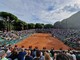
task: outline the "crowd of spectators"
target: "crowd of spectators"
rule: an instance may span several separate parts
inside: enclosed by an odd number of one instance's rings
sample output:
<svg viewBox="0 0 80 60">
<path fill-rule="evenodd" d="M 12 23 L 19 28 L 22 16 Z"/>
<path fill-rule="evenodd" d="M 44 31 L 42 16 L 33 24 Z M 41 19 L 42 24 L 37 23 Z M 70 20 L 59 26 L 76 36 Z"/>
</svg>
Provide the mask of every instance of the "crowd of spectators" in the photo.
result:
<svg viewBox="0 0 80 60">
<path fill-rule="evenodd" d="M 33 49 L 32 50 L 32 46 L 28 46 L 30 47 L 25 49 L 25 47 L 24 46 L 18 47 L 17 45 L 13 46 L 9 45 L 8 46 L 4 45 L 0 47 L 0 60 L 80 60 L 80 51 L 70 50 L 61 50 L 63 49 L 58 50 L 54 50 L 54 48 L 50 49 L 52 50 L 47 50 L 46 47 L 42 47 L 44 48 L 41 50 L 38 49 L 38 47 L 36 47 Z"/>
<path fill-rule="evenodd" d="M 9 45 L 3 44 L 5 45 L 1 45 L 0 48 L 0 60 L 80 60 L 80 51 L 72 50 L 65 50 L 59 49 L 61 50 L 55 50 L 52 48 L 51 50 L 47 50 L 46 47 L 42 47 L 44 48 L 41 50 L 38 49 L 38 47 L 35 47 L 33 50 L 31 46 L 28 48 L 23 47 L 25 46 L 19 47 L 17 45 L 13 46 L 14 45 Z M 70 29 L 47 29 L 47 32 L 51 33 L 53 37 L 57 37 L 58 38 L 66 44 L 70 46 L 71 47 L 75 48 L 76 47 L 80 47 L 80 30 Z M 10 41 L 15 40 L 20 40 L 21 39 L 22 40 L 24 36 L 28 34 L 29 33 L 30 34 L 31 33 L 35 33 L 35 30 L 26 30 L 22 31 L 16 31 L 6 32 L 6 31 L 2 33 L 0 33 L 0 38 L 5 40 L 6 42 L 6 40 Z M 45 31 L 46 33 L 46 30 L 42 31 L 44 32 Z"/>
<path fill-rule="evenodd" d="M 79 48 L 80 46 L 80 30 L 78 29 L 31 29 L 33 30 L 28 30 L 18 31 L 14 31 L 6 32 L 6 31 L 2 33 L 0 33 L 0 38 L 6 40 L 7 41 L 18 40 L 22 40 L 24 36 L 25 36 L 31 33 L 40 32 L 47 32 L 52 34 L 52 36 L 57 38 L 62 41 L 69 46 L 73 48 Z"/>
<path fill-rule="evenodd" d="M 29 35 L 34 33 L 35 32 L 34 28 L 33 30 L 28 30 L 16 31 L 10 31 L 6 32 L 8 31 L 0 32 L 0 43 L 6 44 L 8 41 L 9 43 L 8 44 L 13 44 L 10 42 L 16 43 L 15 41 L 23 40 L 25 38 Z M 1 41 L 2 40 L 4 41 Z M 2 44 L 0 44 L 0 45 L 1 45 Z"/>
<path fill-rule="evenodd" d="M 56 37 L 62 41 L 66 44 L 73 48 L 76 48 L 80 47 L 80 30 L 78 29 L 53 29 L 51 32 L 53 37 Z"/>
</svg>

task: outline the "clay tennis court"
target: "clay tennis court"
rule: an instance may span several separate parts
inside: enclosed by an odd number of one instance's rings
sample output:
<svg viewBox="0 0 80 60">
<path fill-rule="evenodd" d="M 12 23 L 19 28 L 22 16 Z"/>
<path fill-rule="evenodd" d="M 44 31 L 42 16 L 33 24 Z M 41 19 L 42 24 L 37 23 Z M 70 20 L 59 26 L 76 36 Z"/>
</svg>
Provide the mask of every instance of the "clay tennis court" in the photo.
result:
<svg viewBox="0 0 80 60">
<path fill-rule="evenodd" d="M 48 49 L 55 48 L 53 49 L 57 50 L 61 48 L 65 50 L 70 48 L 67 46 L 62 42 L 56 38 L 51 36 L 51 34 L 45 33 L 36 33 L 34 34 L 33 34 L 29 37 L 25 39 L 18 43 L 17 44 L 19 47 L 24 46 L 25 48 L 29 48 L 27 47 L 32 46 L 32 48 L 37 47 L 40 49 L 43 49 L 41 48 L 46 47 Z"/>
</svg>

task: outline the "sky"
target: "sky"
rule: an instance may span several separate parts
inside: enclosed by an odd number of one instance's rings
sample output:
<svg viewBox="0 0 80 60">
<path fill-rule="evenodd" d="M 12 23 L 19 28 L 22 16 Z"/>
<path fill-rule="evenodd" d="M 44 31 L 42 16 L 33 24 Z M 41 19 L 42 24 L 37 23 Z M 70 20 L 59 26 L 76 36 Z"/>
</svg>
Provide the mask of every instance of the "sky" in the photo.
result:
<svg viewBox="0 0 80 60">
<path fill-rule="evenodd" d="M 52 24 L 53 24 L 57 21 L 60 21 L 69 17 L 75 13 L 79 11 L 80 11 L 80 0 L 0 0 L 0 11 L 10 12 L 11 13 L 15 15 L 20 19 L 28 23 L 42 23 L 49 24 L 47 23 Z"/>
</svg>

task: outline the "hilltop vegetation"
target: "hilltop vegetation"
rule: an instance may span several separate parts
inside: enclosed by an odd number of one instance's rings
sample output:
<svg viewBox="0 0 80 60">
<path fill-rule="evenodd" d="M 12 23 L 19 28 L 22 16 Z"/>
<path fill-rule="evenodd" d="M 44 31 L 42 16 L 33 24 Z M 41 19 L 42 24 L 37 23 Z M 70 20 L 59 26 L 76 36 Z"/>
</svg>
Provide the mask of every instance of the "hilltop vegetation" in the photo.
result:
<svg viewBox="0 0 80 60">
<path fill-rule="evenodd" d="M 27 23 L 19 19 L 17 19 L 19 18 L 11 13 L 5 12 L 0 12 L 0 30 L 9 30 L 7 31 L 14 30 L 22 30 L 31 29 L 35 29 L 39 28 L 39 29 L 43 28 L 47 29 L 48 28 L 53 28 L 53 25 L 52 24 L 48 24 L 36 23 L 37 24 L 31 23 Z"/>
</svg>

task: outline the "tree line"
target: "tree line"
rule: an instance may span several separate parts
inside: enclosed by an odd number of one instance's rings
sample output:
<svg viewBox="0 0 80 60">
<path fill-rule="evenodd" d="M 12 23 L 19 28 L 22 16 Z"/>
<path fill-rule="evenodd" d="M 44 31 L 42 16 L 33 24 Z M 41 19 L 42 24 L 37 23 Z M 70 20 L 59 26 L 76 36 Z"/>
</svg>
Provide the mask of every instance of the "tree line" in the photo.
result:
<svg viewBox="0 0 80 60">
<path fill-rule="evenodd" d="M 19 19 L 17 19 L 19 18 L 11 13 L 5 12 L 0 12 L 0 30 L 8 30 L 6 31 L 15 30 L 20 30 L 33 29 L 39 29 L 46 28 L 44 29 L 53 28 L 53 25 L 52 24 L 48 24 L 36 23 L 37 24 L 31 23 L 27 23 Z"/>
</svg>

